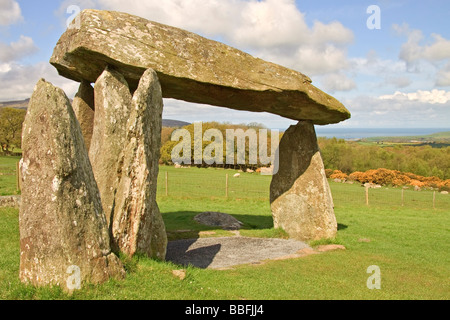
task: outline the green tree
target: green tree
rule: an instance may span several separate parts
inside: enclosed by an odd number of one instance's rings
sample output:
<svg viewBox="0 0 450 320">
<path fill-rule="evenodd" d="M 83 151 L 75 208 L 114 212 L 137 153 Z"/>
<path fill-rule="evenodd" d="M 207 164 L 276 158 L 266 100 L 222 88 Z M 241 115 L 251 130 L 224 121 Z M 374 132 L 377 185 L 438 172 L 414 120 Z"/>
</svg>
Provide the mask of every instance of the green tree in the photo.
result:
<svg viewBox="0 0 450 320">
<path fill-rule="evenodd" d="M 26 110 L 10 108 L 0 108 L 0 144 L 3 152 L 10 155 L 14 148 L 14 147 L 19 148 L 21 147 L 21 141 L 22 127 L 26 114 Z"/>
</svg>

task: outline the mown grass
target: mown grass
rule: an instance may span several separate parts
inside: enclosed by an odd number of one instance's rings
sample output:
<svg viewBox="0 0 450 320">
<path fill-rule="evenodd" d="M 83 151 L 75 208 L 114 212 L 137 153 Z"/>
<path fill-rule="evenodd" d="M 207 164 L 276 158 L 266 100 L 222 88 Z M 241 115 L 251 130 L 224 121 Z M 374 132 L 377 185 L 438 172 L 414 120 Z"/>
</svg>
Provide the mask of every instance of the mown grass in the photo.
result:
<svg viewBox="0 0 450 320">
<path fill-rule="evenodd" d="M 14 195 L 18 193 L 17 188 L 16 177 L 16 168 L 17 164 L 20 160 L 20 157 L 12 157 L 0 156 L 0 196 Z"/>
<path fill-rule="evenodd" d="M 238 170 L 227 170 L 219 168 L 191 168 L 177 169 L 171 166 L 160 166 L 160 173 L 158 179 L 158 196 L 166 196 L 166 172 L 168 175 L 168 195 L 180 197 L 196 197 L 219 198 L 225 198 L 227 193 L 226 191 L 227 181 L 226 177 L 228 174 L 228 199 L 243 199 L 264 200 L 269 198 L 268 190 L 271 180 L 271 176 L 266 176 L 242 172 L 238 172 Z M 234 178 L 234 174 L 239 174 L 239 178 Z"/>
<path fill-rule="evenodd" d="M 339 229 L 336 239 L 326 242 L 343 244 L 347 250 L 329 252 L 291 260 L 273 261 L 258 265 L 242 265 L 229 270 L 211 270 L 191 267 L 187 268 L 167 262 L 160 262 L 141 257 L 130 259 L 122 257 L 127 269 L 127 278 L 121 281 L 112 280 L 100 286 L 88 285 L 70 296 L 58 288 L 34 288 L 21 284 L 18 278 L 19 258 L 18 209 L 0 209 L 0 299 L 78 299 L 83 300 L 104 299 L 197 300 L 222 299 L 226 300 L 243 299 L 271 300 L 328 299 L 449 299 L 450 248 L 449 243 L 450 209 L 449 196 L 440 195 L 439 200 L 443 204 L 432 208 L 432 192 L 411 192 L 417 201 L 406 202 L 402 207 L 398 196 L 401 191 L 387 189 L 371 190 L 369 207 L 365 203 L 364 188 L 354 185 L 331 183 Z M 166 196 L 161 181 L 157 200 L 171 239 L 202 236 L 200 231 L 213 231 L 222 236 L 228 232 L 198 225 L 192 218 L 198 213 L 206 211 L 219 211 L 231 214 L 244 223 L 242 234 L 247 236 L 270 237 L 286 237 L 282 231 L 274 229 L 268 199 L 263 199 L 258 195 L 252 198 L 251 192 L 244 192 L 242 196 L 226 198 L 211 187 L 198 196 L 194 193 L 177 195 L 177 183 L 171 184 L 172 195 Z M 380 266 L 381 273 L 381 290 L 369 290 L 366 285 L 368 277 L 367 268 L 372 265 Z M 178 169 L 214 181 L 223 181 L 224 170 L 206 169 Z M 250 182 L 250 187 L 268 188 L 271 179 L 263 183 L 259 176 L 241 173 L 241 182 L 245 188 L 244 177 Z M 186 278 L 181 280 L 171 274 L 173 269 L 186 269 Z M 180 180 L 180 188 L 188 190 L 196 180 Z M 175 169 L 170 168 L 169 179 L 175 181 Z M 325 242 L 313 242 L 314 246 Z"/>
</svg>

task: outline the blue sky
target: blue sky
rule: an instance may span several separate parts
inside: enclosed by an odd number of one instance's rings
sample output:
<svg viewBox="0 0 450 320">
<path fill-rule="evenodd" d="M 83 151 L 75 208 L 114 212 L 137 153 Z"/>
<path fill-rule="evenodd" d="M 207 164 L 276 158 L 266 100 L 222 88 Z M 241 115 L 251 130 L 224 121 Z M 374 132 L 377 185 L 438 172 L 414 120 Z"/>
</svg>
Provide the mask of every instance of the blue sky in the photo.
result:
<svg viewBox="0 0 450 320">
<path fill-rule="evenodd" d="M 29 97 L 37 80 L 42 76 L 64 90 L 72 97 L 77 89 L 77 83 L 60 77 L 48 62 L 57 41 L 65 29 L 66 21 L 70 16 L 67 12 L 68 6 L 75 5 L 81 9 L 90 8 L 123 11 L 142 16 L 148 19 L 183 28 L 222 42 L 262 58 L 302 72 L 311 77 L 314 85 L 340 100 L 352 112 L 352 119 L 335 126 L 339 127 L 450 128 L 450 2 L 442 0 L 418 1 L 405 0 L 375 1 L 320 0 L 315 1 L 272 0 L 75 0 L 33 1 L 29 0 L 0 0 L 0 101 L 25 99 Z M 268 114 L 242 112 L 166 99 L 164 117 L 192 122 L 197 121 L 261 122 L 270 128 L 284 128 L 296 122 Z M 368 14 L 367 7 L 375 4 L 380 8 L 381 28 L 372 30 L 367 27 Z"/>
</svg>

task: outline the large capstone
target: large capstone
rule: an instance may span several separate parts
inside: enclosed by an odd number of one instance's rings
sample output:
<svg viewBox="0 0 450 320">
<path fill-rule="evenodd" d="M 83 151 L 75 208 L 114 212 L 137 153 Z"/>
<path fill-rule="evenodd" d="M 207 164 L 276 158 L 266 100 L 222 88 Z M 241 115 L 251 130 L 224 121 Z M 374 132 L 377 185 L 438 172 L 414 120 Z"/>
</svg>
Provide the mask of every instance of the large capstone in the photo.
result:
<svg viewBox="0 0 450 320">
<path fill-rule="evenodd" d="M 336 237 L 337 227 L 332 196 L 326 176 L 322 159 L 317 142 L 314 126 L 311 122 L 303 121 L 289 128 L 282 137 L 279 148 L 279 158 L 278 173 L 273 176 L 270 191 L 270 199 L 275 228 L 283 228 L 291 238 L 304 241 Z"/>
<path fill-rule="evenodd" d="M 102 283 L 111 277 L 122 278 L 125 274 L 121 262 L 111 251 L 108 226 L 101 204 L 100 195 L 95 181 L 80 127 L 69 101 L 64 92 L 44 80 L 40 80 L 34 90 L 23 127 L 23 158 L 21 162 L 22 194 L 19 223 L 20 229 L 20 280 L 37 286 L 48 285 L 58 285 L 69 291 L 85 283 Z"/>
<path fill-rule="evenodd" d="M 163 97 L 242 110 L 271 113 L 295 120 L 309 120 L 316 124 L 327 124 L 336 123 L 350 118 L 350 113 L 339 101 L 312 85 L 310 79 L 301 73 L 257 58 L 224 44 L 204 38 L 196 34 L 124 13 L 108 11 L 84 10 L 75 20 L 75 24 L 65 32 L 57 43 L 50 61 L 62 76 L 78 81 L 95 82 L 107 65 L 111 65 L 124 76 L 132 91 L 136 89 L 143 73 L 150 68 L 154 69 L 157 73 L 163 89 Z"/>
<path fill-rule="evenodd" d="M 167 244 L 167 238 L 164 223 L 156 201 L 157 183 L 161 142 L 162 117 L 163 105 L 161 87 L 156 73 L 150 69 L 145 72 L 132 99 L 130 115 L 126 127 L 126 142 L 118 162 L 121 166 L 119 180 L 114 201 L 114 210 L 112 220 L 112 236 L 117 249 L 131 256 L 138 253 L 161 260 L 165 259 Z"/>
</svg>

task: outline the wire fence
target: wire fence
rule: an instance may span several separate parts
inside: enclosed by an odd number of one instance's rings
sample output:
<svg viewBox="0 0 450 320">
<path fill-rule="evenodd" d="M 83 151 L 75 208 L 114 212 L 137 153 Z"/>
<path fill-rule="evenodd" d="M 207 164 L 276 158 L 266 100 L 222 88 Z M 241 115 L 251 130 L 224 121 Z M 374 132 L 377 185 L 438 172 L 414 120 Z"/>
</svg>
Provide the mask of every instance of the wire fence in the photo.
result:
<svg viewBox="0 0 450 320">
<path fill-rule="evenodd" d="M 271 176 L 264 176 L 257 173 L 246 173 L 214 168 L 206 169 L 191 168 L 187 169 L 174 169 L 170 167 L 161 167 L 158 179 L 158 197 L 205 198 L 250 199 L 265 201 L 269 201 Z M 338 183 L 331 180 L 329 182 L 333 197 L 334 205 L 339 206 L 353 205 L 358 206 L 363 205 L 377 207 L 403 207 L 419 209 L 435 209 L 450 210 L 450 195 L 434 190 L 427 190 L 415 191 L 411 188 L 407 189 L 400 187 L 383 186 L 376 188 L 367 188 L 357 183 Z"/>
<path fill-rule="evenodd" d="M 269 202 L 270 196 L 270 184 L 273 177 L 258 174 L 214 168 L 183 168 L 179 169 L 169 166 L 161 166 L 158 181 L 157 197 L 164 197 L 200 199 L 207 198 L 213 199 L 215 198 L 235 200 L 243 199 Z M 357 183 L 339 183 L 329 180 L 335 207 L 340 206 L 362 206 L 399 208 L 400 207 L 429 210 L 427 209 L 447 210 L 450 214 L 450 195 L 434 190 L 426 190 L 416 191 L 411 188 L 407 189 L 399 187 L 395 188 L 388 186 L 384 186 L 376 188 L 366 188 Z M 0 183 L 0 195 L 20 194 L 20 181 L 17 177 L 14 166 L 9 165 L 7 170 L 1 170 Z"/>
<path fill-rule="evenodd" d="M 419 209 L 441 209 L 450 211 L 450 195 L 434 190 L 424 190 L 416 191 L 410 187 L 407 189 L 400 187 L 396 187 L 384 186 L 376 188 L 369 188 L 356 184 L 352 186 L 347 185 L 330 181 L 330 185 L 332 192 L 335 205 L 363 205 L 377 207 L 387 207 L 396 208 L 401 207 Z"/>
<path fill-rule="evenodd" d="M 271 177 L 258 174 L 254 174 L 235 172 L 231 170 L 217 169 L 213 168 L 207 169 L 195 169 L 197 168 L 171 170 L 169 167 L 161 168 L 158 178 L 158 196 L 168 196 L 198 198 L 215 198 L 269 200 L 269 189 Z"/>
</svg>

